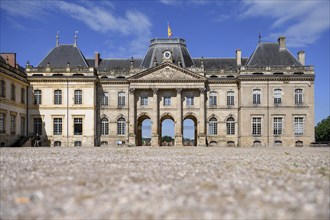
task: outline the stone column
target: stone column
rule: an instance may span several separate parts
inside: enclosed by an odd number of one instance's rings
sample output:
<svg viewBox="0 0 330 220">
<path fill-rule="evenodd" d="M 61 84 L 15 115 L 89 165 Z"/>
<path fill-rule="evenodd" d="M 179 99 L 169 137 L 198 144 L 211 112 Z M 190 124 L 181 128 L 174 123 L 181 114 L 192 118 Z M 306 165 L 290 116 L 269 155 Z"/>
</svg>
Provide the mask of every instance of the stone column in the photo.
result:
<svg viewBox="0 0 330 220">
<path fill-rule="evenodd" d="M 151 142 L 151 146 L 159 146 L 159 112 L 158 95 L 158 89 L 153 89 L 153 111 L 151 116 L 152 126 L 152 133 Z"/>
<path fill-rule="evenodd" d="M 134 88 L 130 88 L 129 91 L 129 144 L 130 146 L 134 146 L 136 145 L 135 140 L 136 142 L 135 125 L 135 96 L 134 94 L 135 90 Z"/>
<path fill-rule="evenodd" d="M 180 88 L 175 90 L 177 91 L 177 110 L 176 112 L 177 118 L 175 126 L 175 146 L 183 146 L 182 137 L 182 93 L 182 89 Z"/>
<path fill-rule="evenodd" d="M 204 88 L 200 88 L 200 104 L 199 121 L 199 126 L 198 133 L 199 131 L 198 138 L 198 146 L 206 146 L 206 135 L 205 130 L 206 132 L 205 125 L 206 119 L 205 108 L 206 110 L 205 101 L 205 93 L 206 89 Z"/>
</svg>

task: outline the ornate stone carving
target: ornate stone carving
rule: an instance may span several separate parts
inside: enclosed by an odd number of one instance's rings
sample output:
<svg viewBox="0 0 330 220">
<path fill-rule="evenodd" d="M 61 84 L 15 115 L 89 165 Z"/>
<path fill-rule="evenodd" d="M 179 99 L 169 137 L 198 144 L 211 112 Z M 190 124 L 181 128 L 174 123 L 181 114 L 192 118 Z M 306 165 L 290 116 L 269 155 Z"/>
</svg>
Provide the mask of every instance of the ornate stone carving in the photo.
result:
<svg viewBox="0 0 330 220">
<path fill-rule="evenodd" d="M 153 89 L 153 94 L 157 94 L 159 89 L 157 88 L 153 88 L 152 91 Z"/>
<path fill-rule="evenodd" d="M 176 90 L 178 94 L 182 92 L 182 89 L 181 88 L 177 88 Z"/>
<path fill-rule="evenodd" d="M 176 79 L 182 80 L 197 79 L 194 77 L 189 75 L 171 68 L 166 68 L 159 70 L 145 76 L 139 79 L 150 80 L 178 80 Z"/>
<path fill-rule="evenodd" d="M 205 93 L 206 89 L 204 88 L 199 88 L 200 93 Z"/>
<path fill-rule="evenodd" d="M 135 88 L 129 88 L 129 93 L 134 94 L 135 90 Z"/>
</svg>

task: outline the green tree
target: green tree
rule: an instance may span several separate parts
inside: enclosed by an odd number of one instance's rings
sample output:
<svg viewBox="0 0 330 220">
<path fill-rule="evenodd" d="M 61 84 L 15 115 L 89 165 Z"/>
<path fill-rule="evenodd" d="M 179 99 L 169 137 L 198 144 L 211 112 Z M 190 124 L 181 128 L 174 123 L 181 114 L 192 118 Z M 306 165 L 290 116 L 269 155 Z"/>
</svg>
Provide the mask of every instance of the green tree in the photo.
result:
<svg viewBox="0 0 330 220">
<path fill-rule="evenodd" d="M 168 136 L 163 136 L 161 139 L 162 142 L 167 141 L 165 142 L 170 142 L 174 140 L 172 137 Z"/>
<path fill-rule="evenodd" d="M 315 136 L 316 142 L 330 141 L 330 116 L 329 116 L 326 118 L 319 122 L 315 128 Z"/>
</svg>

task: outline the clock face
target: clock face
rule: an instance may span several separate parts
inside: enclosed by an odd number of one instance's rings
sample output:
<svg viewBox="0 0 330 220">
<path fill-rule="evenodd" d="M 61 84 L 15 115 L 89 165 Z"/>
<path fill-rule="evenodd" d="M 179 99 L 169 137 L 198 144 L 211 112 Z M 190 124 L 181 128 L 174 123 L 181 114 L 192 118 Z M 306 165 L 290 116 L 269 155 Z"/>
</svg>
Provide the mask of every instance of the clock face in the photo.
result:
<svg viewBox="0 0 330 220">
<path fill-rule="evenodd" d="M 166 59 L 170 59 L 171 57 L 171 52 L 169 51 L 165 51 L 163 55 L 164 58 Z"/>
</svg>

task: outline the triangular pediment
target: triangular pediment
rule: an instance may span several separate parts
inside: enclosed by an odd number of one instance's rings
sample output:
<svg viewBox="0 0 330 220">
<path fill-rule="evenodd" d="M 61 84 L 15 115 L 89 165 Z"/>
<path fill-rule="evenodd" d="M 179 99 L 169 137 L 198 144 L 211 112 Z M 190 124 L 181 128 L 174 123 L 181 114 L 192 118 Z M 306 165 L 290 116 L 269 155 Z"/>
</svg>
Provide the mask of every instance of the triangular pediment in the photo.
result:
<svg viewBox="0 0 330 220">
<path fill-rule="evenodd" d="M 205 77 L 198 74 L 175 65 L 170 63 L 164 63 L 160 65 L 146 70 L 139 73 L 128 78 L 128 80 L 133 81 L 205 81 L 206 79 Z"/>
</svg>

